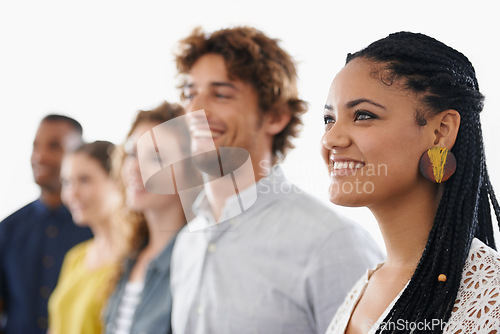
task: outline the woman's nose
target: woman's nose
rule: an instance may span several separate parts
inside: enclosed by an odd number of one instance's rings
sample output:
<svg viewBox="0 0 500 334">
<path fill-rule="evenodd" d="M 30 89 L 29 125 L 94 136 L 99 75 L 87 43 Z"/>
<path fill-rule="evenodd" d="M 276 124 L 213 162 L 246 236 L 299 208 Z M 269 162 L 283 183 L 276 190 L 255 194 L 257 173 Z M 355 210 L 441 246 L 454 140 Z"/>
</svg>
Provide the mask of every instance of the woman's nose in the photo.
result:
<svg viewBox="0 0 500 334">
<path fill-rule="evenodd" d="M 351 139 L 349 134 L 346 128 L 341 124 L 337 122 L 330 127 L 324 134 L 322 138 L 322 143 L 325 148 L 329 150 L 333 150 L 337 148 L 343 148 L 347 147 L 351 145 Z"/>
</svg>

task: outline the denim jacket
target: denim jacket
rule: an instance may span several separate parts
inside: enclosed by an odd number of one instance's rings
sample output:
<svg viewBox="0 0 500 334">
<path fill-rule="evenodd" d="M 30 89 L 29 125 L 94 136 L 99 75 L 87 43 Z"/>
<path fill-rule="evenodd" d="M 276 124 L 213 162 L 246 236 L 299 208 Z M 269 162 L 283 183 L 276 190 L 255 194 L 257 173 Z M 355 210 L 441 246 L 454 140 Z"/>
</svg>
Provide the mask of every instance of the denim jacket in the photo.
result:
<svg viewBox="0 0 500 334">
<path fill-rule="evenodd" d="M 159 255 L 149 263 L 145 278 L 143 291 L 141 293 L 141 299 L 135 311 L 130 331 L 130 334 L 172 334 L 171 321 L 172 297 L 170 289 L 170 266 L 171 256 L 175 240 L 175 236 Z M 108 302 L 107 308 L 105 314 L 105 334 L 113 334 L 119 307 L 132 269 L 135 263 L 134 259 L 128 259 L 125 266 L 125 270 Z"/>
</svg>

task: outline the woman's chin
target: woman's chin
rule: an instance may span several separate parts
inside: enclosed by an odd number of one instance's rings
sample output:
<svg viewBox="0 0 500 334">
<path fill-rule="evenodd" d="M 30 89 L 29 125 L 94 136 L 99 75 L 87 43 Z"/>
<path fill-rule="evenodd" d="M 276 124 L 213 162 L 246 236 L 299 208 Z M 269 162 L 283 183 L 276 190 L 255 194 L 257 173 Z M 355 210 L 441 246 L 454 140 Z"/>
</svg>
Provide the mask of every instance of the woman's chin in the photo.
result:
<svg viewBox="0 0 500 334">
<path fill-rule="evenodd" d="M 355 194 L 349 194 L 334 192 L 329 191 L 329 199 L 333 204 L 346 207 L 362 207 L 366 206 L 366 201 L 363 200 L 359 195 Z"/>
<path fill-rule="evenodd" d="M 88 219 L 87 219 L 83 216 L 76 215 L 76 216 L 77 217 L 73 216 L 73 220 L 75 224 L 76 225 L 80 227 L 89 227 Z"/>
<path fill-rule="evenodd" d="M 143 202 L 136 198 L 131 199 L 127 200 L 127 208 L 133 211 L 138 212 L 143 212 L 145 208 L 145 206 Z"/>
</svg>

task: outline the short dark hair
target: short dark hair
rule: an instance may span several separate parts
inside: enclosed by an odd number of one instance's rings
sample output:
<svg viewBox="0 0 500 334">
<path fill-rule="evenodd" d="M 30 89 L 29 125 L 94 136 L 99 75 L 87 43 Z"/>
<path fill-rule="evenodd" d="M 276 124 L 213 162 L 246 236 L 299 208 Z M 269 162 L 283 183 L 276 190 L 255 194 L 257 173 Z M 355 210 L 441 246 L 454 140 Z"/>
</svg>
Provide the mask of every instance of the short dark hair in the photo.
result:
<svg viewBox="0 0 500 334">
<path fill-rule="evenodd" d="M 75 130 L 81 137 L 83 134 L 83 129 L 80 123 L 76 120 L 68 116 L 57 114 L 49 114 L 43 118 L 41 122 L 48 121 L 61 121 L 66 122 L 75 129 Z"/>
</svg>

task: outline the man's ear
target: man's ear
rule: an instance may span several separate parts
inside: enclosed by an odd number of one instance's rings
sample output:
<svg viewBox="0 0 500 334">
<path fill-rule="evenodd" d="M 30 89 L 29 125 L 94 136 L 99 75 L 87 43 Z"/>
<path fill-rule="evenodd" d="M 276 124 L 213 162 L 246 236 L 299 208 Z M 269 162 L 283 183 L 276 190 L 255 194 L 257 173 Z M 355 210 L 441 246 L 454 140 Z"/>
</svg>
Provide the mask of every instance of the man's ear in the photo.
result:
<svg viewBox="0 0 500 334">
<path fill-rule="evenodd" d="M 455 143 L 460 125 L 460 115 L 457 110 L 452 109 L 448 109 L 440 113 L 433 118 L 431 122 L 435 128 L 434 133 L 435 138 L 434 143 L 435 146 L 444 147 L 450 150 Z"/>
<path fill-rule="evenodd" d="M 289 106 L 286 104 L 274 111 L 270 111 L 264 115 L 265 119 L 264 121 L 266 128 L 266 132 L 270 135 L 275 135 L 281 132 L 289 123 L 291 119 L 291 112 Z"/>
</svg>

